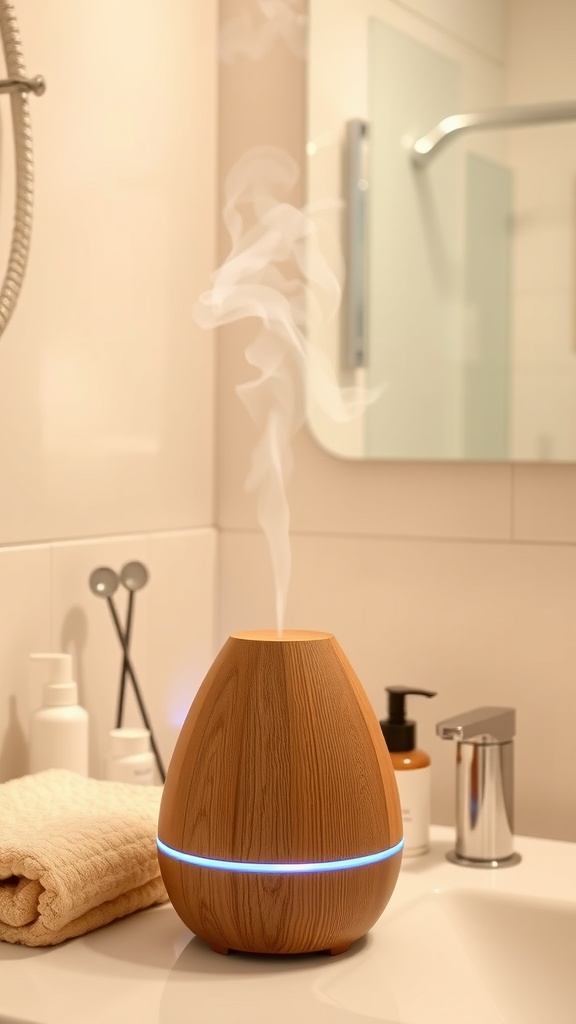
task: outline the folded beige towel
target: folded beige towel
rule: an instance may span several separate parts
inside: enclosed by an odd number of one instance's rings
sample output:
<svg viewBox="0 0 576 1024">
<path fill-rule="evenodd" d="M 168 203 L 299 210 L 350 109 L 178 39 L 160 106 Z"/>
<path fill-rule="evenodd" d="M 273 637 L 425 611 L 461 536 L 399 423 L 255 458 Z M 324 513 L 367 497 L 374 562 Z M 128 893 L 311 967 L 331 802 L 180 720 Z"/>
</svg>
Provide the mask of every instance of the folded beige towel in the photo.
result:
<svg viewBox="0 0 576 1024">
<path fill-rule="evenodd" d="M 68 771 L 51 770 L 20 778 L 0 785 L 0 940 L 32 946 L 52 945 L 90 931 L 139 909 L 168 900 L 160 875 L 155 839 L 162 788 L 87 779 Z"/>
</svg>

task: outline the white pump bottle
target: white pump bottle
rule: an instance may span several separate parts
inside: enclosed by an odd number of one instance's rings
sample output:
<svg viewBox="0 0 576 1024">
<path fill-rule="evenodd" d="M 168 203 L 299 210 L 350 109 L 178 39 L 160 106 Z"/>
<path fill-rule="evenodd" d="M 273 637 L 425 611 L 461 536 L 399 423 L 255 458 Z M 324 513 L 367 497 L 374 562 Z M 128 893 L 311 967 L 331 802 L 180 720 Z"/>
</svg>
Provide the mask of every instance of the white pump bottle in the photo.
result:
<svg viewBox="0 0 576 1024">
<path fill-rule="evenodd" d="M 88 760 L 89 751 L 88 712 L 78 704 L 78 686 L 72 679 L 72 664 L 70 654 L 37 654 L 30 657 L 45 664 L 48 678 L 43 687 L 43 705 L 32 713 L 30 720 L 29 753 L 29 772 L 34 773 L 53 768 L 67 769 L 83 776 L 88 776 L 89 767 Z"/>
</svg>

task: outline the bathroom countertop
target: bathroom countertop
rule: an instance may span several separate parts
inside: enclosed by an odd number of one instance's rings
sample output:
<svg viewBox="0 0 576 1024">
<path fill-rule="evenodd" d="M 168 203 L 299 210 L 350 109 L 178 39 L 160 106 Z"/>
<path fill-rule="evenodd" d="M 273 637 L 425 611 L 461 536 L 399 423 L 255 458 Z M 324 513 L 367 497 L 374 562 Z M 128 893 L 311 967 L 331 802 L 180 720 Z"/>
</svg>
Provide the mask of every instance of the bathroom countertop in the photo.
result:
<svg viewBox="0 0 576 1024">
<path fill-rule="evenodd" d="M 389 905 L 373 929 L 348 952 L 332 958 L 325 954 L 291 957 L 266 957 L 241 954 L 217 955 L 188 931 L 169 904 L 143 911 L 58 947 L 36 949 L 0 943 L 0 1024 L 127 1024 L 291 1024 L 358 1024 L 377 1021 L 388 1024 L 427 1024 L 427 1014 L 408 1012 L 397 1000 L 386 968 L 390 961 L 385 945 L 394 921 L 418 899 L 443 891 L 480 894 L 505 894 L 508 899 L 543 897 L 576 913 L 576 844 L 518 837 L 515 844 L 523 861 L 513 868 L 491 871 L 469 869 L 448 864 L 444 855 L 452 844 L 453 831 L 447 828 L 433 827 L 431 852 L 422 857 L 404 861 L 398 883 Z M 464 1020 L 461 1004 L 445 1016 L 446 1023 Z M 511 1018 L 498 1016 L 484 1018 L 486 1024 Z M 432 949 L 436 935 L 430 934 L 426 939 Z"/>
</svg>

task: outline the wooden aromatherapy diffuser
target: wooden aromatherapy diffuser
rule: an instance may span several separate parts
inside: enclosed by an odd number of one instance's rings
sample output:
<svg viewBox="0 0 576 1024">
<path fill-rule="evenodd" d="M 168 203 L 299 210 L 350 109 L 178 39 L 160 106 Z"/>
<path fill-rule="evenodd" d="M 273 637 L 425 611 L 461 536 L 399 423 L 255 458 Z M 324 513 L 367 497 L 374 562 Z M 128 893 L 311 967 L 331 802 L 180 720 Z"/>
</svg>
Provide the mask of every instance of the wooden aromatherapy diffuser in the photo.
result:
<svg viewBox="0 0 576 1024">
<path fill-rule="evenodd" d="M 402 821 L 394 771 L 378 722 L 358 679 L 333 635 L 324 632 L 240 632 L 229 637 L 202 683 L 182 729 L 167 774 L 159 815 L 158 846 L 161 872 L 172 904 L 186 925 L 219 953 L 237 950 L 260 953 L 342 952 L 372 927 L 390 899 L 401 867 Z"/>
</svg>

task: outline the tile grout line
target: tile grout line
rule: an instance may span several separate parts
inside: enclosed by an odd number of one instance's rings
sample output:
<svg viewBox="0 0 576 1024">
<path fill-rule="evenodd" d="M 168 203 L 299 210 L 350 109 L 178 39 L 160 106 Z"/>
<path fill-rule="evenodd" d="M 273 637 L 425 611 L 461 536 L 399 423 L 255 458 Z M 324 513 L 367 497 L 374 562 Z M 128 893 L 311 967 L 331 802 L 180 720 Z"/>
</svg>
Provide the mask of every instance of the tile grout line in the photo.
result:
<svg viewBox="0 0 576 1024">
<path fill-rule="evenodd" d="M 50 542 L 49 547 L 49 620 L 50 650 L 55 650 L 54 624 L 54 551 L 53 546 Z"/>
<path fill-rule="evenodd" d="M 328 532 L 317 530 L 300 530 L 291 532 L 291 539 L 302 538 L 318 538 L 324 540 L 354 541 L 359 542 L 366 541 L 373 542 L 377 541 L 410 544 L 438 544 L 485 545 L 525 547 L 576 547 L 576 539 L 557 540 L 549 539 L 516 539 L 512 536 L 483 537 L 475 536 L 446 536 L 395 534 Z M 218 534 L 222 536 L 229 535 L 262 535 L 258 528 L 246 527 L 237 528 L 218 528 Z"/>
<path fill-rule="evenodd" d="M 515 542 L 514 528 L 515 516 L 515 493 L 516 477 L 514 464 L 512 463 L 509 468 L 510 472 L 510 486 L 509 509 L 509 531 L 510 543 L 514 544 Z"/>
<path fill-rule="evenodd" d="M 75 537 L 42 538 L 33 540 L 15 541 L 0 543 L 0 552 L 28 548 L 66 546 L 113 542 L 124 542 L 128 539 L 137 539 L 146 541 L 150 537 L 156 538 L 161 536 L 172 537 L 184 534 L 195 534 L 206 531 L 218 531 L 218 526 L 212 523 L 189 527 L 162 528 L 152 531 L 138 531 L 122 533 L 98 534 L 91 534 Z"/>
</svg>

